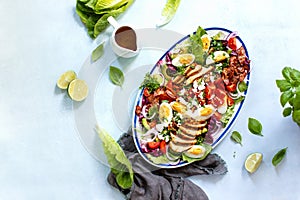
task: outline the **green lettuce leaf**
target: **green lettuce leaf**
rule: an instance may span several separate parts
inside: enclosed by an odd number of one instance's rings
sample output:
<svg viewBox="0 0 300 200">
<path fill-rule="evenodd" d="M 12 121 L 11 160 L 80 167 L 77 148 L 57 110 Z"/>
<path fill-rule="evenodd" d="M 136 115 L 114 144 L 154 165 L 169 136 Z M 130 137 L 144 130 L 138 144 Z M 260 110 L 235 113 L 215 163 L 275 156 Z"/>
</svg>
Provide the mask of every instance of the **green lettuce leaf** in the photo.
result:
<svg viewBox="0 0 300 200">
<path fill-rule="evenodd" d="M 109 16 L 114 16 L 112 17 L 116 18 L 121 14 L 126 11 L 129 6 L 135 1 L 133 0 L 77 0 L 76 5 L 76 12 L 79 17 L 86 27 L 88 33 L 91 38 L 95 38 L 103 31 L 109 26 L 107 19 Z"/>
<path fill-rule="evenodd" d="M 95 10 L 97 11 L 102 10 L 106 10 L 104 9 L 108 10 L 108 9 L 112 10 L 118 8 L 122 6 L 128 2 L 127 0 L 97 0 L 99 1 L 95 0 L 97 1 L 95 6 Z"/>
<path fill-rule="evenodd" d="M 124 152 L 120 146 L 104 129 L 97 126 L 96 130 L 100 139 L 102 140 L 104 152 L 107 158 L 108 163 L 110 166 L 112 173 L 114 173 L 116 177 L 116 180 L 119 186 L 124 189 L 129 189 L 132 185 L 134 172 L 133 174 L 132 166 L 130 162 L 126 156 Z"/>
<path fill-rule="evenodd" d="M 174 16 L 179 6 L 180 2 L 180 0 L 167 0 L 167 1 L 163 9 L 161 14 L 161 18 L 158 24 L 156 25 L 159 27 L 163 26 L 170 22 Z"/>
</svg>

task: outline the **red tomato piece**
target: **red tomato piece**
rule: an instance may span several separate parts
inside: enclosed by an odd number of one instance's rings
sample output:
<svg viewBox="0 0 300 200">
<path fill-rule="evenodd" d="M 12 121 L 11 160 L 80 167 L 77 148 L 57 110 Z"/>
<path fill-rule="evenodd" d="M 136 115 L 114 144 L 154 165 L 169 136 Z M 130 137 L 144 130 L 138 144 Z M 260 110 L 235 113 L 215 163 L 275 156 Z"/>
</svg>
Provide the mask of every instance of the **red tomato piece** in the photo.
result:
<svg viewBox="0 0 300 200">
<path fill-rule="evenodd" d="M 237 48 L 236 42 L 236 38 L 235 37 L 231 37 L 228 41 L 228 47 L 232 49 L 232 50 L 236 50 Z"/>
<path fill-rule="evenodd" d="M 166 143 L 163 139 L 160 143 L 160 149 L 163 154 L 166 154 Z"/>
<path fill-rule="evenodd" d="M 230 106 L 234 105 L 234 99 L 230 98 L 232 97 L 227 96 L 227 102 L 228 106 Z"/>
<path fill-rule="evenodd" d="M 237 85 L 233 83 L 232 83 L 228 85 L 227 84 L 226 89 L 227 91 L 232 92 L 236 91 Z"/>
<path fill-rule="evenodd" d="M 148 142 L 148 147 L 151 149 L 157 149 L 160 145 L 160 141 L 156 142 L 155 141 L 151 142 Z"/>
<path fill-rule="evenodd" d="M 150 92 L 149 92 L 148 88 L 145 88 L 143 94 L 145 97 L 149 97 L 150 96 Z"/>
</svg>

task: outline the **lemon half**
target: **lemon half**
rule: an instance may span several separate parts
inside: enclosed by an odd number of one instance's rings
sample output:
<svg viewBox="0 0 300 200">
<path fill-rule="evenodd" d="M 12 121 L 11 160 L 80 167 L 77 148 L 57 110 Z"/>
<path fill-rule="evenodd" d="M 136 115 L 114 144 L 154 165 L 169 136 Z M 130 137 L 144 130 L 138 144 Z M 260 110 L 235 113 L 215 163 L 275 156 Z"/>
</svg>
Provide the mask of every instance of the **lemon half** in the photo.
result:
<svg viewBox="0 0 300 200">
<path fill-rule="evenodd" d="M 85 99 L 87 97 L 88 93 L 88 87 L 85 81 L 80 79 L 76 79 L 70 82 L 68 89 L 68 93 L 71 99 L 77 101 L 81 101 Z"/>
<path fill-rule="evenodd" d="M 67 71 L 61 75 L 57 81 L 57 86 L 61 89 L 67 89 L 71 81 L 74 81 L 72 80 L 76 79 L 77 76 L 75 72 L 71 70 Z"/>
<path fill-rule="evenodd" d="M 259 167 L 262 161 L 263 157 L 262 153 L 261 153 L 255 152 L 257 153 L 253 153 L 249 155 L 248 155 L 245 161 L 244 165 L 246 169 L 249 173 L 254 173 Z"/>
</svg>

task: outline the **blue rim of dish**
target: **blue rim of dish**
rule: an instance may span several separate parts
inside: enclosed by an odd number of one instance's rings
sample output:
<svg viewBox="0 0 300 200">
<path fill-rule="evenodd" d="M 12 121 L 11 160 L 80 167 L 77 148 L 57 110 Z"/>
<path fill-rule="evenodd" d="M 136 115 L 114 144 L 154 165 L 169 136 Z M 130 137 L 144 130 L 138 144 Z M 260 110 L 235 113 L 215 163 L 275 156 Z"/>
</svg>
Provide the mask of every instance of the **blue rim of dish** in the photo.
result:
<svg viewBox="0 0 300 200">
<path fill-rule="evenodd" d="M 175 165 L 173 165 L 169 163 L 156 164 L 151 161 L 141 150 L 141 147 L 139 142 L 138 141 L 139 139 L 137 135 L 137 131 L 135 129 L 136 127 L 137 117 L 135 113 L 135 109 L 133 109 L 133 118 L 132 125 L 133 139 L 139 153 L 147 162 L 154 166 L 161 168 L 172 168 L 181 167 L 186 165 L 190 163 L 185 161 L 181 161 Z M 218 138 L 211 144 L 212 148 L 214 148 L 224 139 L 228 132 L 232 127 L 238 116 L 243 106 L 245 99 L 240 102 L 240 103 L 238 108 L 234 115 L 230 120 L 230 122 L 222 132 Z M 190 37 L 190 35 L 187 35 L 175 43 L 160 57 L 158 61 L 162 60 L 166 55 L 169 52 L 178 44 Z M 229 35 L 233 32 L 225 28 L 215 27 L 212 27 L 208 28 L 204 28 L 204 30 L 209 31 L 223 31 L 228 33 Z M 140 105 L 140 101 L 142 100 L 143 89 L 142 89 L 137 96 L 136 102 L 135 102 L 134 106 Z M 246 55 L 250 61 L 247 49 L 242 39 L 237 35 L 236 38 L 241 44 L 244 47 Z M 247 77 L 246 85 L 249 86 L 251 68 L 250 66 L 250 70 L 246 77 Z M 156 67 L 156 63 L 152 69 L 151 68 L 150 74 L 152 74 Z M 248 89 L 242 93 L 246 96 Z M 197 32 L 193 32 L 194 35 Z"/>
</svg>

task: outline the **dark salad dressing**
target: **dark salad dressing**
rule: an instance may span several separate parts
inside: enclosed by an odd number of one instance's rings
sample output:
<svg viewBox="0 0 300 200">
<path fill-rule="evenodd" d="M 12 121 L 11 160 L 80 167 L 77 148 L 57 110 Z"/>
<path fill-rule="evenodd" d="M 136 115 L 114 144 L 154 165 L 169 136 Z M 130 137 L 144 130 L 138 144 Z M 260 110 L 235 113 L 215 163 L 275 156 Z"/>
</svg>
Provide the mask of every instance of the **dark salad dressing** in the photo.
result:
<svg viewBox="0 0 300 200">
<path fill-rule="evenodd" d="M 130 27 L 126 26 L 122 26 L 116 31 L 115 36 L 115 40 L 118 45 L 124 48 L 129 49 L 133 51 L 135 51 L 137 50 L 136 35 L 135 31 Z"/>
</svg>

